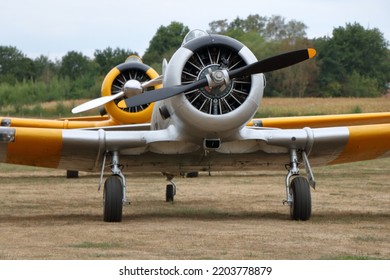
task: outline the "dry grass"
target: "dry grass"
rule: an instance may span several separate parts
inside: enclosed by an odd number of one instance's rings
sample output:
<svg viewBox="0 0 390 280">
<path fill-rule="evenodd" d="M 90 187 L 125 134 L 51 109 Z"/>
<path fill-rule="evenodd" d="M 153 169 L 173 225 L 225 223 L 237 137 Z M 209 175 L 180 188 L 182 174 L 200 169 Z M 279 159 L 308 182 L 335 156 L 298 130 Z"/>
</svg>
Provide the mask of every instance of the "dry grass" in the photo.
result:
<svg viewBox="0 0 390 280">
<path fill-rule="evenodd" d="M 291 116 L 314 115 L 337 114 L 361 113 L 378 112 L 390 112 L 390 97 L 366 98 L 273 98 L 265 97 L 262 101 L 261 107 L 256 117 L 272 117 Z M 41 116 L 50 115 L 57 115 L 61 117 L 72 116 L 71 111 L 72 108 L 87 101 L 86 99 L 81 99 L 79 100 L 74 100 L 54 101 L 41 103 L 40 107 L 42 111 Z M 14 106 L 9 105 L 2 108 L 3 115 L 8 115 L 15 110 Z M 79 115 L 98 115 L 99 111 L 95 109 L 81 114 Z M 32 111 L 36 104 L 29 104 L 22 107 Z M 61 111 L 56 113 L 57 108 L 60 104 L 62 108 Z"/>
<path fill-rule="evenodd" d="M 390 98 L 381 97 L 379 98 L 302 98 L 264 98 L 261 105 L 258 115 L 260 117 L 269 117 L 292 116 L 315 115 L 337 114 L 360 113 L 383 112 L 390 112 Z"/>
<path fill-rule="evenodd" d="M 318 189 L 312 192 L 313 204 L 313 218 L 307 222 L 289 221 L 288 208 L 280 203 L 284 197 L 284 172 L 265 172 L 215 173 L 210 177 L 204 173 L 195 179 L 176 178 L 178 193 L 173 204 L 164 202 L 165 186 L 164 178 L 158 174 L 128 174 L 128 194 L 132 203 L 124 208 L 124 219 L 122 223 L 110 224 L 102 222 L 101 193 L 97 192 L 98 175 L 81 174 L 79 179 L 66 179 L 63 171 L 43 169 L 27 168 L 0 165 L 0 259 L 341 259 L 390 259 L 390 204 L 389 159 L 315 169 L 318 183 Z"/>
</svg>

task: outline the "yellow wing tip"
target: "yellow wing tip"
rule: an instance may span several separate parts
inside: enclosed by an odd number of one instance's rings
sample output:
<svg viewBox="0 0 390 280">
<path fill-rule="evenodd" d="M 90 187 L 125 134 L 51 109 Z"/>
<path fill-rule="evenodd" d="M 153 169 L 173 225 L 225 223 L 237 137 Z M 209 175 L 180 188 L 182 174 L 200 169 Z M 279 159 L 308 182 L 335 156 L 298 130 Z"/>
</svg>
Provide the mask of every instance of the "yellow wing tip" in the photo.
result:
<svg viewBox="0 0 390 280">
<path fill-rule="evenodd" d="M 308 52 L 309 58 L 313 58 L 316 54 L 316 50 L 312 48 L 308 48 Z"/>
</svg>

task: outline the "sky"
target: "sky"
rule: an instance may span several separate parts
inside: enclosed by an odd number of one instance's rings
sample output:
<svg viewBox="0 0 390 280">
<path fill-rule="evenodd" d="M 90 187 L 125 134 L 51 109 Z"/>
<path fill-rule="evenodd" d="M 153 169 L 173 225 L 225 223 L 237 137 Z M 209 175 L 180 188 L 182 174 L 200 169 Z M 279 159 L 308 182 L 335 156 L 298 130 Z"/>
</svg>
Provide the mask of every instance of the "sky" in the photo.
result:
<svg viewBox="0 0 390 280">
<path fill-rule="evenodd" d="M 177 0 L 152 1 L 148 0 L 115 0 L 111 1 L 101 0 L 22 0 L 12 1 L 0 0 L 0 46 L 13 46 L 20 50 L 30 58 L 35 58 L 41 55 L 48 56 L 51 60 L 59 59 L 69 51 L 77 51 L 91 57 L 96 49 L 102 50 L 108 47 L 127 49 L 143 54 L 160 26 L 167 26 L 173 21 L 178 21 L 192 29 L 209 29 L 209 22 L 226 19 L 230 22 L 237 17 L 244 19 L 251 14 L 258 14 L 264 16 L 280 15 L 288 21 L 293 19 L 303 22 L 307 27 L 307 38 L 316 38 L 326 36 L 331 36 L 334 28 L 356 22 L 367 28 L 377 28 L 383 33 L 386 40 L 390 42 L 390 0 L 238 0 L 234 1 L 230 0 L 195 0 L 191 1 Z"/>
</svg>

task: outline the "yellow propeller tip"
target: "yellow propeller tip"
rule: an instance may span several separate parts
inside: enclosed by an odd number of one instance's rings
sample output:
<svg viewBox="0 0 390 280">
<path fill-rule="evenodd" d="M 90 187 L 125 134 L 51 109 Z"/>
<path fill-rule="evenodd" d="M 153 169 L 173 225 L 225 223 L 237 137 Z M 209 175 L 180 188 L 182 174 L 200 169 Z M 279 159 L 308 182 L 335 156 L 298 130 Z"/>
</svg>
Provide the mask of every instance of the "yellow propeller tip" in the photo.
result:
<svg viewBox="0 0 390 280">
<path fill-rule="evenodd" d="M 308 52 L 309 58 L 313 58 L 316 54 L 316 50 L 312 48 L 308 48 Z"/>
</svg>

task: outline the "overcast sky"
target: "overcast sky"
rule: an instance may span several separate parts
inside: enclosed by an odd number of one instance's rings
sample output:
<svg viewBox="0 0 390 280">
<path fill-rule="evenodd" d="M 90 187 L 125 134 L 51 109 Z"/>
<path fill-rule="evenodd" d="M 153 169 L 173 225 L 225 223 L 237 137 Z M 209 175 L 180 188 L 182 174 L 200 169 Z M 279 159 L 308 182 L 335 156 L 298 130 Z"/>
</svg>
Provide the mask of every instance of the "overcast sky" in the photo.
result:
<svg viewBox="0 0 390 280">
<path fill-rule="evenodd" d="M 326 36 L 331 36 L 333 28 L 356 22 L 367 28 L 378 28 L 384 35 L 386 40 L 390 42 L 390 0 L 235 0 L 195 0 L 191 1 L 177 0 L 114 0 L 110 1 L 98 0 L 18 0 L 14 1 L 0 0 L 0 45 L 14 46 L 33 59 L 41 54 L 49 56 L 51 59 L 60 58 L 70 50 L 79 51 L 86 55 L 92 56 L 95 49 L 104 49 L 108 47 L 128 49 L 136 51 L 142 55 L 145 51 L 158 28 L 162 25 L 167 26 L 173 21 L 178 21 L 192 29 L 202 29 L 207 30 L 211 21 L 223 19 L 230 21 L 237 17 L 244 18 L 251 14 L 258 14 L 262 16 L 282 15 L 287 21 L 293 19 L 301 21 L 307 25 L 307 37 L 312 38 Z"/>
</svg>

